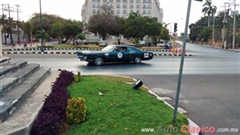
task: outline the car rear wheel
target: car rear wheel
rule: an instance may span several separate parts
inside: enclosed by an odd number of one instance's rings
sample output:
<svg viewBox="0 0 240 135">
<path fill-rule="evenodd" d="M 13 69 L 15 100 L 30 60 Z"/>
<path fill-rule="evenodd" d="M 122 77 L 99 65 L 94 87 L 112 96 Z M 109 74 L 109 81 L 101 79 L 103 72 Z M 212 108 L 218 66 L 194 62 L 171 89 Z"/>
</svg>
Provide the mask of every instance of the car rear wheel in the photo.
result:
<svg viewBox="0 0 240 135">
<path fill-rule="evenodd" d="M 103 64 L 103 59 L 101 57 L 97 57 L 94 61 L 95 65 L 100 66 Z"/>
<path fill-rule="evenodd" d="M 141 63 L 141 58 L 140 57 L 136 57 L 134 60 L 134 63 L 138 64 Z"/>
</svg>

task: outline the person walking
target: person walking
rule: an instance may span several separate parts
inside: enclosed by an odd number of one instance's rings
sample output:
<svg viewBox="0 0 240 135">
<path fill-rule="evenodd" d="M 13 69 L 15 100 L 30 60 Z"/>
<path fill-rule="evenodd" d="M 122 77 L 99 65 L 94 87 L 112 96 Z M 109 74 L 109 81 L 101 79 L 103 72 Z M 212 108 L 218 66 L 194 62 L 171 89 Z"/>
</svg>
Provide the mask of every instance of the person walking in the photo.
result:
<svg viewBox="0 0 240 135">
<path fill-rule="evenodd" d="M 23 38 L 23 41 L 24 47 L 27 47 L 27 44 L 25 38 Z"/>
</svg>

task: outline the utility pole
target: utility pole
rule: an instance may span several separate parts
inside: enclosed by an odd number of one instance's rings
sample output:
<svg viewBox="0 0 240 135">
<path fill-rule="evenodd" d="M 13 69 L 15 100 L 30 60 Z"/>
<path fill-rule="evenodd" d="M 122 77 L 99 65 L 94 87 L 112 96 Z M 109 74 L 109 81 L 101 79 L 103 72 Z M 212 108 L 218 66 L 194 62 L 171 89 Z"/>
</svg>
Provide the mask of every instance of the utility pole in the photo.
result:
<svg viewBox="0 0 240 135">
<path fill-rule="evenodd" d="M 17 14 L 17 26 L 18 24 L 17 29 L 18 41 L 18 45 L 20 43 L 19 40 L 20 42 L 19 37 L 20 32 L 19 29 L 19 14 L 17 13 L 21 12 L 19 10 L 20 5 L 16 5 L 18 4 L 14 5 L 17 7 L 17 12 L 16 10 Z"/>
<path fill-rule="evenodd" d="M 233 0 L 233 3 L 232 3 L 234 7 L 233 16 L 234 20 L 233 21 L 233 38 L 232 45 L 232 49 L 235 49 L 235 36 L 236 32 L 235 29 L 236 31 L 235 25 L 236 27 L 236 6 L 238 6 L 238 4 L 236 4 L 236 0 Z"/>
<path fill-rule="evenodd" d="M 224 24 L 222 32 L 222 48 L 223 50 L 226 46 L 226 50 L 227 48 L 226 34 L 226 25 L 228 22 L 226 18 L 226 8 L 230 6 L 229 3 L 225 2 L 223 8 L 224 6 L 224 17 L 223 24 Z"/>
<path fill-rule="evenodd" d="M 212 38 L 212 47 L 214 47 L 215 41 L 215 27 L 214 29 L 215 25 L 215 14 L 213 17 L 213 25 Z"/>
</svg>

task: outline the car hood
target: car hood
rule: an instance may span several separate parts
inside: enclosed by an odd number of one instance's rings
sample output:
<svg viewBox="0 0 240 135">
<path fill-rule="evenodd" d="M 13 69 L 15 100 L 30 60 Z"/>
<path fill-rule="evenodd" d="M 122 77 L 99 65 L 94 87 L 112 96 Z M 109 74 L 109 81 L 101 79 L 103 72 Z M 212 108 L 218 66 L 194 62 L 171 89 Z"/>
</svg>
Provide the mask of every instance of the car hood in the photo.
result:
<svg viewBox="0 0 240 135">
<path fill-rule="evenodd" d="M 84 51 L 77 51 L 77 53 L 85 54 L 89 54 L 102 53 L 104 51 L 91 51 L 88 50 Z"/>
</svg>

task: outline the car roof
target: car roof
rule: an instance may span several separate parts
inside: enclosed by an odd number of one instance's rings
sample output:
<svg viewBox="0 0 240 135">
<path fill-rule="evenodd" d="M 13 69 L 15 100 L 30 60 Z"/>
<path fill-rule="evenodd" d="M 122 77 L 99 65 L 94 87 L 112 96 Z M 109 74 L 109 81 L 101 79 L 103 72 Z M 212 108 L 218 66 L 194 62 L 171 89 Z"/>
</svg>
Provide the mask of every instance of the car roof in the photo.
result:
<svg viewBox="0 0 240 135">
<path fill-rule="evenodd" d="M 115 46 L 118 47 L 116 46 L 123 47 L 135 47 L 132 45 L 107 45 L 110 46 Z"/>
</svg>

